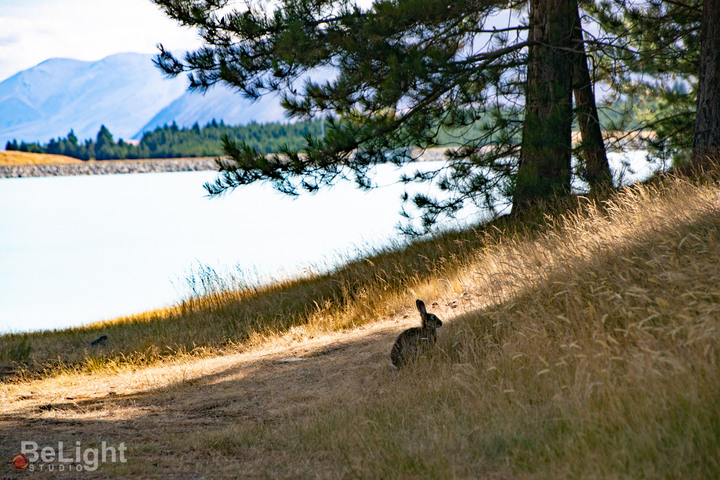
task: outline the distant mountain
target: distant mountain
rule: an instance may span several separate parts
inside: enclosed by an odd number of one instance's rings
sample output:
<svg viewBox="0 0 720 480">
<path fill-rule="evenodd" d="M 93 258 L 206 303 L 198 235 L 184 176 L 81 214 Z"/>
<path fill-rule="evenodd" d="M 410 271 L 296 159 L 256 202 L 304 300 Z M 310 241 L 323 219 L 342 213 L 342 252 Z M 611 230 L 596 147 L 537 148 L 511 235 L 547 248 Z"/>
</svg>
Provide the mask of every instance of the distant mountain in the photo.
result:
<svg viewBox="0 0 720 480">
<path fill-rule="evenodd" d="M 52 138 L 66 135 L 72 128 L 79 139 L 94 138 L 102 124 L 106 125 L 116 138 L 130 138 L 161 109 L 184 93 L 186 81 L 181 78 L 169 80 L 152 64 L 152 55 L 125 53 L 110 56 L 99 61 L 91 62 L 66 59 L 51 59 L 0 82 L 0 149 L 8 139 L 45 142 Z"/>
<path fill-rule="evenodd" d="M 265 97 L 254 103 L 225 87 L 215 87 L 204 95 L 186 90 L 187 81 L 183 76 L 169 80 L 152 63 L 153 55 L 123 53 L 110 56 L 95 62 L 66 59 L 51 59 L 0 82 L 0 149 L 10 140 L 45 143 L 52 138 L 63 137 L 72 129 L 80 140 L 96 137 L 101 125 L 105 125 L 116 139 L 138 138 L 143 132 L 174 122 L 181 126 L 203 125 L 215 119 L 233 125 L 286 120 L 277 98 Z"/>
<path fill-rule="evenodd" d="M 215 86 L 203 94 L 196 92 L 188 91 L 161 110 L 146 124 L 140 130 L 134 138 L 140 138 L 144 132 L 151 131 L 158 127 L 176 122 L 179 127 L 190 127 L 196 122 L 203 127 L 214 119 L 218 121 L 222 120 L 228 125 L 244 125 L 254 122 L 261 123 L 287 121 L 279 99 L 275 96 L 265 96 L 254 102 L 243 97 L 240 93 L 223 86 Z"/>
</svg>

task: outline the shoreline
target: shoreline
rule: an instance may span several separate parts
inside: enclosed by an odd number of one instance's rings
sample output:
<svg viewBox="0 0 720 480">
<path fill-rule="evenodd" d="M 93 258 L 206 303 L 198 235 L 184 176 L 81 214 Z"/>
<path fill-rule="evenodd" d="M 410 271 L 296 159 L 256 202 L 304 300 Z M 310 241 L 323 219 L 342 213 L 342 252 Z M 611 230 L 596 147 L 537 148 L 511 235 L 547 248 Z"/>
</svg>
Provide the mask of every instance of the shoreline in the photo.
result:
<svg viewBox="0 0 720 480">
<path fill-rule="evenodd" d="M 64 164 L 45 164 L 23 165 L 0 166 L 0 178 L 16 178 L 62 176 L 97 175 L 141 173 L 154 173 L 200 171 L 208 171 L 217 170 L 217 164 L 215 158 L 201 158 L 165 159 L 123 160 L 88 161 L 80 163 Z"/>
<path fill-rule="evenodd" d="M 217 157 L 187 157 L 183 158 L 147 159 L 105 160 L 76 161 L 78 163 L 29 163 L 13 165 L 0 165 L 0 179 L 7 178 L 95 175 L 146 173 L 158 173 L 204 171 L 218 171 Z M 413 148 L 411 154 L 416 162 L 447 161 L 446 151 L 458 147 L 436 147 L 424 149 Z M 636 141 L 634 147 L 640 149 L 647 146 L 640 142 Z"/>
<path fill-rule="evenodd" d="M 60 155 L 0 151 L 0 179 L 9 178 L 119 174 L 203 171 L 218 171 L 217 157 L 197 157 L 150 159 L 100 160 L 84 161 Z M 647 140 L 655 138 L 654 132 L 629 131 L 607 131 L 603 133 L 604 139 L 611 144 L 606 146 L 608 151 L 615 151 L 618 142 L 625 148 L 629 147 L 634 150 L 647 148 Z M 422 148 L 411 148 L 411 154 L 416 162 L 447 161 L 446 150 L 459 148 L 457 146 Z M 13 164 L 11 157 L 10 165 L 3 161 L 3 154 L 21 155 L 19 163 Z M 579 132 L 573 132 L 572 142 L 575 146 L 581 139 Z M 51 157 L 50 160 L 43 158 L 37 163 L 33 157 Z"/>
<path fill-rule="evenodd" d="M 80 161 L 76 163 L 52 163 L 13 165 L 0 165 L 0 178 L 17 178 L 40 177 L 94 175 L 145 173 L 156 173 L 202 171 L 218 171 L 216 157 L 195 157 L 193 158 L 161 159 L 103 160 Z M 446 148 L 432 148 L 424 151 L 417 157 L 416 161 L 444 161 Z M 419 151 L 413 153 L 418 155 Z"/>
</svg>

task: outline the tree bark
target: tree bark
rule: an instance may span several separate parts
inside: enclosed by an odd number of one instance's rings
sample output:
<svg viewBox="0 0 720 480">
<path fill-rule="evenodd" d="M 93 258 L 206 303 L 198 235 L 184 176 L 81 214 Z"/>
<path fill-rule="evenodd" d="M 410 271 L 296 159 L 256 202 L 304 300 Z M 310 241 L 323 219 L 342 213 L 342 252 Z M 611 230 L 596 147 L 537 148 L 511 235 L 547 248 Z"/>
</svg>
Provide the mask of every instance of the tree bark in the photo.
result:
<svg viewBox="0 0 720 480">
<path fill-rule="evenodd" d="M 703 163 L 709 160 L 720 160 L 720 0 L 704 0 L 703 5 L 703 11 L 701 31 L 701 46 L 698 85 L 697 106 L 693 145 L 692 163 L 697 164 Z"/>
<path fill-rule="evenodd" d="M 612 188 L 612 175 L 607 157 L 594 94 L 588 66 L 579 11 L 576 6 L 573 33 L 574 54 L 573 63 L 573 88 L 576 112 L 582 139 L 582 145 L 585 162 L 586 179 L 590 187 L 591 194 Z"/>
<path fill-rule="evenodd" d="M 519 213 L 528 207 L 541 201 L 569 193 L 571 176 L 571 140 L 573 64 L 572 53 L 573 27 L 577 9 L 576 0 L 530 0 L 530 27 L 527 38 L 531 41 L 528 54 L 525 107 L 526 111 L 523 128 L 521 151 L 513 198 L 513 214 Z"/>
</svg>

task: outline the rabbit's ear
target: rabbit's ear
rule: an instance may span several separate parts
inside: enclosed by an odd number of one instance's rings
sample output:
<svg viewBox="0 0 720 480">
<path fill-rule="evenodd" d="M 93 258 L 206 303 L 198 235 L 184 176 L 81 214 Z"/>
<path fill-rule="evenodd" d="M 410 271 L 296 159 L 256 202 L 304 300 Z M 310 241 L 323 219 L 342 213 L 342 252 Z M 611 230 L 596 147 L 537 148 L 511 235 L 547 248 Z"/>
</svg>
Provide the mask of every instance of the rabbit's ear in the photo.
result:
<svg viewBox="0 0 720 480">
<path fill-rule="evenodd" d="M 427 313 L 425 305 L 423 301 L 419 299 L 417 301 L 416 299 L 416 304 L 417 308 L 421 315 L 426 315 Z"/>
</svg>

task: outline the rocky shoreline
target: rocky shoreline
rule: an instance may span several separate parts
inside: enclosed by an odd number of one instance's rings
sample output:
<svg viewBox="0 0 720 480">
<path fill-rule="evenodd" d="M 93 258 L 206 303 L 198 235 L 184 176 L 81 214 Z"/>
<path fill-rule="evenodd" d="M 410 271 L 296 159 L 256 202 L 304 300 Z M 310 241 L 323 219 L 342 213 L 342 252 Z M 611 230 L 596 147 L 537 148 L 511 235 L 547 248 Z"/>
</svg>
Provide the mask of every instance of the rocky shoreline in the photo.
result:
<svg viewBox="0 0 720 480">
<path fill-rule="evenodd" d="M 0 166 L 0 178 L 13 178 L 59 176 L 96 175 L 142 173 L 179 172 L 217 170 L 217 165 L 214 158 L 197 158 L 199 159 L 144 160 L 96 161 L 68 164 L 42 164 L 15 166 Z"/>
<path fill-rule="evenodd" d="M 218 168 L 215 157 L 204 157 L 200 158 L 131 160 L 117 160 L 95 161 L 61 164 L 41 164 L 0 166 L 0 178 L 14 178 L 60 176 L 95 175 L 142 173 L 180 172 L 195 171 L 216 171 Z M 413 156 L 419 161 L 444 161 L 446 148 L 434 148 L 423 151 L 413 150 Z"/>
</svg>

